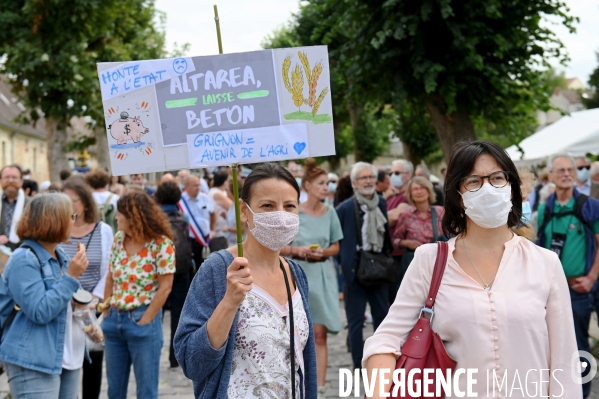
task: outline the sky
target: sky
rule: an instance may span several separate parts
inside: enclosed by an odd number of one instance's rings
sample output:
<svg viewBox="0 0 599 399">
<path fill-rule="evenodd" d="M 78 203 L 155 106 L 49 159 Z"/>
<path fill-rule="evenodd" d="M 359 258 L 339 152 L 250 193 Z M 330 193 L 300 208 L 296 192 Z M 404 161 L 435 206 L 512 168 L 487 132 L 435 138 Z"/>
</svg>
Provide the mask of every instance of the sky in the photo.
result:
<svg viewBox="0 0 599 399">
<path fill-rule="evenodd" d="M 261 49 L 260 42 L 276 29 L 287 23 L 293 13 L 299 9 L 299 0 L 221 0 L 218 5 L 224 53 L 251 51 Z M 216 1 L 196 0 L 156 0 L 156 8 L 166 13 L 166 37 L 169 51 L 174 48 L 174 44 L 190 43 L 190 49 L 186 56 L 194 56 L 218 54 L 218 48 L 213 7 Z M 599 50 L 599 2 L 595 0 L 565 0 L 571 11 L 571 15 L 580 17 L 580 22 L 576 26 L 577 30 L 576 34 L 570 34 L 565 28 L 555 27 L 554 29 L 568 50 L 571 60 L 566 68 L 556 64 L 557 70 L 565 70 L 567 78 L 578 77 L 585 85 L 590 74 L 599 64 L 595 53 Z"/>
</svg>

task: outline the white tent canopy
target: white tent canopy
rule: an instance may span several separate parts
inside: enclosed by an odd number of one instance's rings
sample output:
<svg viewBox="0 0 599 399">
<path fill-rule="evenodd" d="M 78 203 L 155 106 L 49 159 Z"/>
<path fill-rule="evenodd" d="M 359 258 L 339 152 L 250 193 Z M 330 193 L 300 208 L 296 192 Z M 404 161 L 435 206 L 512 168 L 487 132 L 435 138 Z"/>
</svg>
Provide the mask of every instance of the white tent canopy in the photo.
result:
<svg viewBox="0 0 599 399">
<path fill-rule="evenodd" d="M 506 149 L 511 158 L 517 163 L 523 163 L 530 164 L 539 163 L 545 160 L 550 156 L 557 153 L 566 153 L 573 156 L 583 156 L 589 153 L 595 154 L 599 153 L 599 108 L 575 112 L 563 117 L 554 123 L 537 132 L 520 142 L 520 146 L 524 151 L 524 158 L 515 145 Z"/>
</svg>

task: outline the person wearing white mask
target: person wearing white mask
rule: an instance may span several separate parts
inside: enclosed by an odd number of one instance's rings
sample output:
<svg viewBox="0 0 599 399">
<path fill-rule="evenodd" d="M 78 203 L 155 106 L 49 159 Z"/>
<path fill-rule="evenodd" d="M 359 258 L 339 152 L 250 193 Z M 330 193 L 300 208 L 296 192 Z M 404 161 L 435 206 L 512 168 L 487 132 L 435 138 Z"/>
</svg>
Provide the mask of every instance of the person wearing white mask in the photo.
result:
<svg viewBox="0 0 599 399">
<path fill-rule="evenodd" d="M 576 177 L 576 187 L 579 192 L 588 196 L 590 196 L 591 190 L 590 167 L 591 169 L 590 159 L 586 157 L 577 157 L 575 158 L 577 170 Z"/>
<path fill-rule="evenodd" d="M 294 239 L 299 230 L 299 188 L 295 179 L 286 169 L 276 164 L 266 163 L 255 168 L 246 179 L 241 193 L 240 208 L 242 223 L 248 225 L 248 233 L 243 245 L 244 257 L 238 257 L 238 247 L 234 246 L 211 254 L 198 271 L 189 290 L 174 339 L 175 355 L 185 375 L 193 381 L 195 397 L 218 398 L 261 398 L 265 397 L 290 398 L 317 398 L 315 339 L 308 299 L 308 285 L 306 274 L 295 261 L 280 257 L 280 251 Z"/>
<path fill-rule="evenodd" d="M 333 173 L 328 173 L 328 183 L 327 187 L 328 193 L 327 197 L 325 200 L 325 204 L 329 205 L 334 206 L 336 205 L 334 200 L 337 189 L 337 184 L 339 179 L 337 174 Z"/>
<path fill-rule="evenodd" d="M 434 306 L 421 311 L 427 301 L 437 252 L 437 244 L 425 244 L 418 247 L 387 317 L 365 344 L 362 364 L 371 376 L 373 369 L 394 369 L 405 342 L 421 313 L 435 319 L 432 326 L 443 342 L 449 356 L 457 361 L 456 370 L 477 369 L 479 377 L 495 372 L 498 377 L 512 381 L 519 376 L 528 375 L 519 397 L 524 397 L 523 389 L 538 392 L 537 397 L 555 397 L 582 398 L 581 384 L 571 377 L 580 370 L 568 285 L 559 259 L 556 254 L 514 234 L 510 229 L 520 223 L 522 215 L 522 194 L 517 170 L 505 150 L 493 143 L 483 141 L 461 142 L 451 154 L 447 170 L 445 212 L 442 223 L 445 233 L 454 237 L 449 240 L 447 261 Z M 471 379 L 456 373 L 452 386 L 463 392 L 467 389 L 480 397 L 490 397 L 486 378 Z M 374 382 L 374 398 L 381 398 L 390 388 L 391 382 L 380 388 L 378 377 Z M 494 384 L 494 397 L 512 396 Z"/>
<path fill-rule="evenodd" d="M 387 206 L 389 226 L 393 228 L 396 224 L 400 213 L 409 207 L 408 200 L 405 194 L 406 183 L 414 176 L 414 166 L 410 161 L 399 159 L 392 162 L 390 177 L 391 186 L 396 190 L 396 194 L 387 199 Z"/>
</svg>

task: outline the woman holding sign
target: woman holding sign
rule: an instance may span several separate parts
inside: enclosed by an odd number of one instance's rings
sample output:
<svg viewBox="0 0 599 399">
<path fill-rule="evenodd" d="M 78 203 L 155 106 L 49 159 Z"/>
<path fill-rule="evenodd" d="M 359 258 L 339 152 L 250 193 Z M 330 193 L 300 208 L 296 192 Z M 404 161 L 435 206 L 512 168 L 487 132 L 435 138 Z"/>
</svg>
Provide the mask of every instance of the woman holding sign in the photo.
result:
<svg viewBox="0 0 599 399">
<path fill-rule="evenodd" d="M 317 359 L 318 381 L 318 395 L 323 395 L 325 391 L 325 382 L 328 356 L 326 339 L 328 333 L 337 334 L 341 329 L 341 320 L 339 307 L 338 284 L 335 270 L 331 257 L 339 253 L 339 242 L 343 237 L 341 226 L 335 209 L 322 203 L 328 194 L 328 176 L 326 171 L 317 165 L 314 159 L 308 158 L 305 163 L 302 185 L 307 194 L 307 201 L 300 204 L 300 228 L 299 233 L 292 243 L 284 249 L 284 253 L 297 260 L 306 274 L 310 289 L 309 296 L 310 306 L 313 313 L 313 318 Z"/>
<path fill-rule="evenodd" d="M 294 178 L 287 170 L 276 164 L 263 164 L 252 171 L 243 185 L 240 204 L 242 222 L 247 223 L 249 232 L 243 245 L 245 257 L 237 257 L 237 246 L 213 253 L 202 265 L 192 283 L 175 337 L 176 356 L 186 376 L 193 380 L 195 398 L 256 398 L 269 397 L 292 398 L 313 398 L 317 396 L 315 344 L 308 298 L 308 286 L 306 275 L 296 262 L 281 257 L 280 253 L 297 235 L 299 228 L 299 188 Z"/>
</svg>

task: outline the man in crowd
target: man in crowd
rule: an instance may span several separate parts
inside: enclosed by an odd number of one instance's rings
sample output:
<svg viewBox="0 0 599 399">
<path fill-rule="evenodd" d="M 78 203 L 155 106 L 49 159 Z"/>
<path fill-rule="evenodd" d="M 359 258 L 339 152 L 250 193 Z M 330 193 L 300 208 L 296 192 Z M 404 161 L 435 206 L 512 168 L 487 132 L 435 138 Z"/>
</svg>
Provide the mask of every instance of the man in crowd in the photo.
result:
<svg viewBox="0 0 599 399">
<path fill-rule="evenodd" d="M 188 216 L 190 228 L 189 236 L 192 243 L 193 256 L 196 269 L 200 267 L 204 259 L 203 252 L 205 247 L 208 247 L 210 237 L 214 236 L 214 232 L 216 227 L 217 216 L 215 212 L 214 203 L 208 195 L 200 192 L 201 183 L 198 176 L 189 174 L 184 181 L 185 191 L 182 195 L 179 205 L 179 209 Z"/>
<path fill-rule="evenodd" d="M 596 161 L 591 164 L 590 174 L 591 182 L 591 194 L 590 196 L 596 199 L 599 199 L 599 161 Z"/>
<path fill-rule="evenodd" d="M 590 195 L 591 188 L 590 169 L 590 159 L 583 157 L 578 157 L 574 160 L 576 160 L 577 173 L 576 174 L 576 187 L 579 192 L 586 195 Z"/>
<path fill-rule="evenodd" d="M 155 190 L 151 188 L 145 186 L 146 180 L 143 174 L 131 174 L 130 177 L 130 182 L 131 186 L 136 186 L 143 189 L 149 196 L 153 196 L 155 192 Z"/>
<path fill-rule="evenodd" d="M 385 197 L 386 192 L 390 185 L 390 178 L 388 174 L 385 170 L 378 170 L 377 176 L 376 189 L 377 194 L 381 196 Z"/>
<path fill-rule="evenodd" d="M 94 200 L 98 206 L 99 215 L 101 220 L 109 225 L 113 228 L 113 232 L 117 232 L 116 215 L 117 203 L 119 196 L 107 190 L 107 188 L 110 181 L 110 176 L 104 169 L 96 169 L 86 174 L 85 179 L 86 183 L 92 188 L 92 193 Z"/>
<path fill-rule="evenodd" d="M 556 191 L 548 197 L 546 202 L 538 207 L 538 237 L 537 244 L 556 252 L 560 258 L 569 286 L 578 349 L 590 353 L 588 329 L 592 310 L 596 306 L 594 285 L 599 275 L 599 257 L 597 249 L 599 241 L 599 201 L 593 198 L 583 196 L 578 190 L 576 161 L 567 155 L 555 155 L 549 161 L 549 179 L 556 185 Z M 590 382 L 583 384 L 583 396 L 587 397 L 590 392 Z M 585 370 L 582 375 L 587 374 L 589 370 Z"/>
<path fill-rule="evenodd" d="M 431 175 L 430 171 L 426 166 L 422 165 L 418 165 L 415 171 L 415 176 L 420 176 L 425 178 L 431 182 Z M 444 195 L 442 190 L 438 186 L 438 185 L 433 183 L 433 188 L 435 192 L 436 196 L 436 202 L 432 205 L 436 205 L 443 206 L 444 204 Z"/>
<path fill-rule="evenodd" d="M 289 161 L 287 167 L 287 168 L 296 180 L 300 188 L 300 203 L 306 202 L 307 198 L 307 194 L 302 187 L 302 179 L 304 172 L 304 170 L 301 165 L 294 161 Z"/>
<path fill-rule="evenodd" d="M 31 197 L 26 196 L 22 189 L 23 181 L 22 171 L 18 165 L 8 165 L 0 170 L 0 183 L 2 190 L 0 193 L 2 200 L 0 220 L 0 245 L 4 245 L 14 250 L 19 246 L 20 242 L 19 238 L 16 233 L 16 226 L 22 214 L 24 207 L 31 201 Z"/>
<path fill-rule="evenodd" d="M 377 253 L 391 249 L 389 226 L 386 220 L 387 216 L 385 200 L 376 194 L 376 188 L 377 170 L 370 163 L 358 162 L 352 168 L 350 176 L 355 195 L 342 203 L 336 208 L 343 231 L 344 237 L 340 243 L 340 257 L 344 280 L 345 304 L 349 333 L 349 341 L 354 368 L 360 368 L 363 352 L 363 336 L 362 331 L 367 301 L 369 303 L 373 319 L 373 325 L 375 330 L 386 316 L 389 308 L 388 297 L 388 287 L 384 285 L 373 287 L 366 287 L 355 280 L 355 271 L 358 265 L 360 254 L 358 247 L 357 231 L 361 231 L 362 250 Z M 356 213 L 354 201 L 358 203 L 360 220 L 356 220 Z"/>
<path fill-rule="evenodd" d="M 399 214 L 406 208 L 404 206 L 400 207 L 399 204 L 409 204 L 404 192 L 405 192 L 406 183 L 413 177 L 414 167 L 410 161 L 399 159 L 392 162 L 390 177 L 390 183 L 396 191 L 396 194 L 387 199 L 387 208 L 390 227 L 394 227 L 397 222 Z"/>
</svg>

